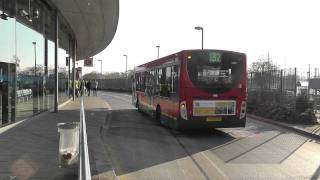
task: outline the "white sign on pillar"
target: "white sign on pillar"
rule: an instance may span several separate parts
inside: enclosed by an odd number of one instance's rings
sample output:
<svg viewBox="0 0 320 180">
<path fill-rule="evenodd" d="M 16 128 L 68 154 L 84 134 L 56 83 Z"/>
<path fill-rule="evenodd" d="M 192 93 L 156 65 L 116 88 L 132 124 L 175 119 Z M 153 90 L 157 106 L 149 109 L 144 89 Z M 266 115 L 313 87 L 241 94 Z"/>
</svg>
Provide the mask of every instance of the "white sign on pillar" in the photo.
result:
<svg viewBox="0 0 320 180">
<path fill-rule="evenodd" d="M 93 58 L 91 57 L 87 58 L 84 60 L 84 67 L 93 67 Z"/>
</svg>

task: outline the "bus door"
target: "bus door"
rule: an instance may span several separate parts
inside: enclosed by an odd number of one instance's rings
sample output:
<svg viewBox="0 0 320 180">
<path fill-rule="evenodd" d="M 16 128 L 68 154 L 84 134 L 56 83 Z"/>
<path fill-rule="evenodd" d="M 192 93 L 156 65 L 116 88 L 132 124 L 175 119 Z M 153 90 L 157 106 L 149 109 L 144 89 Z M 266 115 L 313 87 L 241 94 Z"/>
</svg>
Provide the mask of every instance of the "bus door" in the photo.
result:
<svg viewBox="0 0 320 180">
<path fill-rule="evenodd" d="M 132 93 L 132 105 L 136 106 L 137 95 L 136 94 L 136 88 L 138 81 L 136 80 L 138 80 L 136 76 L 138 75 L 134 73 L 133 78 L 131 82 L 132 84 L 131 83 Z"/>
<path fill-rule="evenodd" d="M 15 108 L 16 100 L 15 102 L 16 92 L 16 65 L 12 63 L 0 62 L 0 125 L 11 123 L 15 121 L 15 116 L 16 118 L 15 112 L 16 112 Z"/>
<path fill-rule="evenodd" d="M 146 84 L 147 85 L 146 88 L 147 102 L 149 106 L 149 107 L 153 107 L 154 98 L 155 84 L 155 73 L 156 72 L 152 71 L 147 75 L 146 80 L 147 81 Z"/>
</svg>

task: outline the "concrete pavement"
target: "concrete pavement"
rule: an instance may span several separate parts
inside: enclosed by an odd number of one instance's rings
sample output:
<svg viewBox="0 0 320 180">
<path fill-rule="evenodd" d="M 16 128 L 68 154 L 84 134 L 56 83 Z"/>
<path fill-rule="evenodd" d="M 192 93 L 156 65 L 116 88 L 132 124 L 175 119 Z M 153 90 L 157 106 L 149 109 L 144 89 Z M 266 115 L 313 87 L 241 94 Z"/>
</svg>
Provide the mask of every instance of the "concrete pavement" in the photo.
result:
<svg viewBox="0 0 320 180">
<path fill-rule="evenodd" d="M 18 125 L 0 134 L 0 145 L 1 149 L 0 154 L 0 179 L 5 179 L 9 177 L 15 177 L 20 180 L 21 179 L 77 179 L 77 169 L 60 169 L 58 166 L 58 158 L 59 136 L 57 129 L 57 123 L 63 122 L 78 121 L 79 119 L 79 110 L 73 108 L 65 109 L 63 107 L 59 113 L 51 113 L 47 112 L 28 119 L 22 122 Z M 78 102 L 72 102 L 67 105 L 69 106 L 73 106 Z"/>
<path fill-rule="evenodd" d="M 100 92 L 98 97 L 85 97 L 84 102 L 86 114 L 87 129 L 91 170 L 94 179 L 185 179 L 320 179 L 320 143 L 316 140 L 312 140 L 276 126 L 253 120 L 249 118 L 246 128 L 228 128 L 211 131 L 177 132 L 161 126 L 149 117 L 138 112 L 131 104 L 131 96 L 123 93 Z M 62 122 L 75 121 L 79 120 L 79 100 L 69 103 L 61 109 L 59 113 L 45 113 L 30 119 L 5 132 L 0 134 L 0 179 L 14 177 L 18 179 L 77 179 L 77 169 L 58 169 L 58 134 L 56 124 Z"/>
<path fill-rule="evenodd" d="M 278 126 L 283 128 L 288 129 L 297 133 L 301 134 L 310 138 L 320 140 L 320 124 L 312 125 L 308 125 L 290 124 L 286 123 L 277 121 L 270 119 L 258 116 L 251 114 L 247 114 L 247 117 L 252 118 L 252 119 L 264 122 Z"/>
<path fill-rule="evenodd" d="M 107 121 L 109 125 L 103 127 L 102 138 L 107 151 L 110 156 L 112 164 L 116 174 L 119 179 L 138 179 L 136 180 L 149 179 L 239 179 L 320 179 L 320 141 L 310 139 L 283 128 L 254 120 L 249 118 L 245 128 L 227 128 L 210 131 L 178 132 L 172 130 L 161 126 L 149 117 L 138 112 L 130 104 L 131 98 L 128 94 L 109 92 L 104 92 L 99 95 L 104 98 L 110 105 L 112 110 Z"/>
<path fill-rule="evenodd" d="M 37 116 L 28 119 L 9 129 L 11 125 L 0 129 L 0 179 L 13 179 L 15 178 L 19 180 L 30 179 L 64 179 L 68 180 L 77 179 L 77 167 L 67 169 L 58 167 L 58 151 L 59 135 L 57 131 L 57 123 L 79 121 L 79 114 L 80 102 L 78 98 L 75 102 L 70 102 L 59 110 L 59 113 L 54 113 L 46 112 Z M 104 124 L 108 106 L 104 101 L 96 97 L 85 97 L 84 101 L 86 116 L 89 151 L 90 157 L 91 171 L 94 179 L 105 177 L 103 178 L 113 179 L 113 172 L 102 145 L 99 134 L 101 125 Z"/>
</svg>

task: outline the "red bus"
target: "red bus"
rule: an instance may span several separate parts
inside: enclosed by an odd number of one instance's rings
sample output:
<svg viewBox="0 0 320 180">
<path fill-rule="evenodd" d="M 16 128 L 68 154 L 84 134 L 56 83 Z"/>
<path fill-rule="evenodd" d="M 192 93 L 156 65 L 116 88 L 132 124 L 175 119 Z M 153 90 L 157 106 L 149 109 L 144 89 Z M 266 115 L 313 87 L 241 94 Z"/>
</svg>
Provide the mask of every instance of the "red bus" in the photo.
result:
<svg viewBox="0 0 320 180">
<path fill-rule="evenodd" d="M 161 58 L 139 66 L 135 68 L 132 87 L 133 97 L 132 95 L 133 104 L 137 107 L 139 111 L 143 111 L 151 115 L 162 124 L 175 129 L 212 128 L 245 127 L 246 119 L 247 80 L 246 55 L 243 53 L 221 50 L 183 50 L 183 51 Z"/>
</svg>

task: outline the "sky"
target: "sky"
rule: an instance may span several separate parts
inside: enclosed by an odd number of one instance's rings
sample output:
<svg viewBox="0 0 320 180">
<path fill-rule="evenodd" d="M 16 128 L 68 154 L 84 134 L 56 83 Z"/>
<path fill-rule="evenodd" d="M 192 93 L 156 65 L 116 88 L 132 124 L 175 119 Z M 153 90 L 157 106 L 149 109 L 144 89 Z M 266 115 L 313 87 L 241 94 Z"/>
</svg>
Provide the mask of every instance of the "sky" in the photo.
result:
<svg viewBox="0 0 320 180">
<path fill-rule="evenodd" d="M 108 47 L 100 53 L 94 56 L 94 68 L 84 68 L 84 74 L 93 71 L 100 72 L 100 64 L 97 60 L 102 59 L 102 67 L 103 73 L 108 72 L 125 72 L 125 58 L 123 54 L 128 54 L 128 69 L 131 69 L 138 65 L 151 61 L 157 58 L 157 50 L 156 45 L 160 45 L 160 57 L 164 56 L 187 49 L 201 49 L 201 31 L 195 30 L 194 26 L 202 26 L 204 30 L 204 49 L 221 49 L 242 52 L 247 54 L 248 66 L 260 57 L 267 56 L 268 52 L 275 63 L 283 68 L 294 67 L 307 68 L 309 63 L 314 67 L 320 67 L 320 56 L 319 52 L 320 44 L 320 1 L 318 0 L 133 0 L 120 0 L 118 27 L 114 38 Z M 83 67 L 83 62 L 79 62 L 78 65 Z"/>
</svg>

